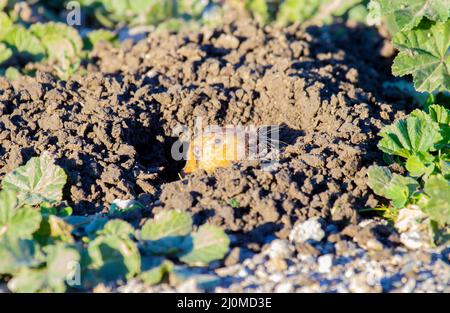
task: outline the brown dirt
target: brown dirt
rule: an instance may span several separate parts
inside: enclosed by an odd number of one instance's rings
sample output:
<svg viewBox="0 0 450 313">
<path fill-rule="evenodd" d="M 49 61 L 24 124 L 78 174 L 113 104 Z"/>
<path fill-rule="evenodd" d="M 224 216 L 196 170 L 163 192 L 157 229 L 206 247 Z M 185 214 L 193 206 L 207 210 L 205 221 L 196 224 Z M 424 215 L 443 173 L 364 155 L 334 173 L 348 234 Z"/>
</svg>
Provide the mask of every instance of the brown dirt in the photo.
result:
<svg viewBox="0 0 450 313">
<path fill-rule="evenodd" d="M 339 25 L 303 30 L 296 26 L 283 29 L 272 26 L 260 27 L 249 19 L 227 23 L 223 28 L 187 34 L 154 33 L 137 44 L 126 41 L 119 50 L 106 45 L 97 47 L 86 77 L 75 77 L 67 82 L 58 82 L 44 74 L 12 84 L 0 80 L 0 177 L 32 156 L 47 151 L 53 152 L 70 177 L 65 196 L 80 212 L 91 211 L 117 198 L 142 197 L 154 214 L 162 209 L 178 208 L 194 212 L 197 224 L 209 220 L 236 235 L 234 244 L 259 247 L 267 235 L 276 234 L 284 239 L 295 222 L 315 215 L 338 222 L 358 221 L 357 208 L 377 205 L 377 200 L 366 185 L 366 168 L 382 156 L 376 147 L 376 135 L 380 127 L 405 113 L 403 105 L 386 102 L 382 97 L 380 84 L 389 77 L 384 69 L 390 61 L 386 41 L 372 29 Z M 180 123 L 193 128 L 195 117 L 202 117 L 204 124 L 231 125 L 285 125 L 280 138 L 287 143 L 282 150 L 280 164 L 268 172 L 260 161 L 238 163 L 231 168 L 217 169 L 211 176 L 202 171 L 177 180 L 177 174 L 184 164 L 169 159 L 173 128 Z"/>
</svg>

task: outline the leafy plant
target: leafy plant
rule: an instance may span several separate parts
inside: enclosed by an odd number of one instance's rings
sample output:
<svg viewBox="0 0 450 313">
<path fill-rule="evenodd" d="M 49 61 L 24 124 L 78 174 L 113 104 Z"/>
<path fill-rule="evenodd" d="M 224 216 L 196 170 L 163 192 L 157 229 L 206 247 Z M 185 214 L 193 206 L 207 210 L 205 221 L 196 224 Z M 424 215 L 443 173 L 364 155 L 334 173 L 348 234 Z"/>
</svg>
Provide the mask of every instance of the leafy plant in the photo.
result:
<svg viewBox="0 0 450 313">
<path fill-rule="evenodd" d="M 5 13 L 0 11 L 0 66 L 5 64 L 16 66 L 19 68 L 28 62 L 47 62 L 54 63 L 59 66 L 68 67 L 72 64 L 76 64 L 79 60 L 82 54 L 83 42 L 77 30 L 65 24 L 53 22 L 45 23 L 36 23 L 27 28 L 13 17 Z"/>
<path fill-rule="evenodd" d="M 392 172 L 387 167 L 373 166 L 368 169 L 368 185 L 373 189 L 375 193 L 390 200 L 394 211 L 414 203 L 435 222 L 442 227 L 450 223 L 450 174 L 449 170 L 450 152 L 450 111 L 441 105 L 431 105 L 428 109 L 428 113 L 418 110 L 413 111 L 410 116 L 382 129 L 380 133 L 382 138 L 378 145 L 381 150 L 392 157 L 401 165 L 405 167 L 409 175 L 403 176 Z"/>
<path fill-rule="evenodd" d="M 331 23 L 335 17 L 343 17 L 361 22 L 365 21 L 368 11 L 365 5 L 367 1 L 357 0 L 291 0 L 278 1 L 257 0 L 245 0 L 245 7 L 259 22 L 264 23 L 274 21 L 279 24 L 286 25 L 297 22 L 318 23 Z"/>
<path fill-rule="evenodd" d="M 20 203 L 31 205 L 36 205 L 45 202 L 58 202 L 62 200 L 62 189 L 66 182 L 67 177 L 63 170 L 58 166 L 54 164 L 54 160 L 50 156 L 44 155 L 45 156 L 31 158 L 31 159 L 26 165 L 19 167 L 6 175 L 2 181 L 2 188 L 5 190 L 11 190 L 16 192 Z"/>
<path fill-rule="evenodd" d="M 15 292 L 64 292 L 68 287 L 89 288 L 101 282 L 112 282 L 136 277 L 148 284 L 156 284 L 168 275 L 172 275 L 176 263 L 182 262 L 188 265 L 203 266 L 212 261 L 222 259 L 228 250 L 229 239 L 221 229 L 211 225 L 202 225 L 197 231 L 193 231 L 192 217 L 187 213 L 176 211 L 164 211 L 145 223 L 141 231 L 137 230 L 130 224 L 120 219 L 108 219 L 120 215 L 122 205 L 127 204 L 138 210 L 143 207 L 134 205 L 133 201 L 116 201 L 116 213 L 103 216 L 80 216 L 72 215 L 72 209 L 61 203 L 63 187 L 66 181 L 66 175 L 50 156 L 44 155 L 33 159 L 5 176 L 0 193 L 0 274 L 7 278 L 8 289 Z"/>
<path fill-rule="evenodd" d="M 376 20 L 386 19 L 393 37 L 392 42 L 400 51 L 393 64 L 392 71 L 394 75 L 403 76 L 409 74 L 413 76 L 415 88 L 419 91 L 433 92 L 438 91 L 445 91 L 450 89 L 450 56 L 448 52 L 450 44 L 450 23 L 449 19 L 450 9 L 450 2 L 446 0 L 372 0 L 369 6 L 372 18 Z"/>
</svg>

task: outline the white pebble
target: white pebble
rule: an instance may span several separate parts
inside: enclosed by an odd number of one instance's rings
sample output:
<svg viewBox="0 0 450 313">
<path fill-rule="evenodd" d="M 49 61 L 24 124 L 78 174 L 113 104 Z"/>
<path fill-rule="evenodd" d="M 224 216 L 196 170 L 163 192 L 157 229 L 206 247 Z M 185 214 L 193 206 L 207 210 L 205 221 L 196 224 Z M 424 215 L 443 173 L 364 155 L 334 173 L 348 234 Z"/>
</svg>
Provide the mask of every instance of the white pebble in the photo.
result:
<svg viewBox="0 0 450 313">
<path fill-rule="evenodd" d="M 331 269 L 333 260 L 333 256 L 331 254 L 327 254 L 327 255 L 320 256 L 318 259 L 318 264 L 319 266 L 318 271 L 321 273 L 329 273 Z"/>
<path fill-rule="evenodd" d="M 277 293 L 287 293 L 292 292 L 294 288 L 293 287 L 292 283 L 288 282 L 283 282 L 285 283 L 281 283 L 276 286 L 275 291 Z"/>
<path fill-rule="evenodd" d="M 301 243 L 305 242 L 309 240 L 321 241 L 324 237 L 325 233 L 322 227 L 317 218 L 312 218 L 302 223 L 297 223 L 293 228 L 289 236 L 290 240 L 295 243 Z"/>
</svg>

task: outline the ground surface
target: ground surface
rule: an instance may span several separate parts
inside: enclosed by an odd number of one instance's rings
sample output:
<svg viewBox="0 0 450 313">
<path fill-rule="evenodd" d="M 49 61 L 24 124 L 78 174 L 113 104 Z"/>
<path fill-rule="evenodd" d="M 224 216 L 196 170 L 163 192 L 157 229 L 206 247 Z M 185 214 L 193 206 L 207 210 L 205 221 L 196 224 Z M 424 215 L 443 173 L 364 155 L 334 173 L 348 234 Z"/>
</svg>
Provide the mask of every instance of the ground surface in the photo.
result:
<svg viewBox="0 0 450 313">
<path fill-rule="evenodd" d="M 115 199 L 138 198 L 146 207 L 142 215 L 149 216 L 162 210 L 175 208 L 193 212 L 196 225 L 207 221 L 223 227 L 231 236 L 233 250 L 227 258 L 221 275 L 234 277 L 231 281 L 224 279 L 220 284 L 230 290 L 261 291 L 358 291 L 366 285 L 352 286 L 350 278 L 375 276 L 367 284 L 375 291 L 396 291 L 396 279 L 400 280 L 405 288 L 434 291 L 449 290 L 449 269 L 440 250 L 429 252 L 406 252 L 399 243 L 398 236 L 391 226 L 379 222 L 358 226 L 363 219 L 357 211 L 380 203 L 367 186 L 366 169 L 383 158 L 376 146 L 378 132 L 381 127 L 406 114 L 412 109 L 409 101 L 393 98 L 382 91 L 381 82 L 391 79 L 388 72 L 393 49 L 376 30 L 358 26 L 340 25 L 302 30 L 298 25 L 283 29 L 271 26 L 262 27 L 247 19 L 232 20 L 220 29 L 180 34 L 154 33 L 138 43 L 126 42 L 118 49 L 105 45 L 97 47 L 86 77 L 75 77 L 67 82 L 56 81 L 46 73 L 12 83 L 0 79 L 0 177 L 32 157 L 46 151 L 51 151 L 68 174 L 69 180 L 65 190 L 65 199 L 81 214 L 102 211 Z M 263 161 L 240 162 L 231 168 L 219 169 L 209 175 L 203 171 L 179 179 L 183 163 L 171 160 L 170 149 L 176 138 L 174 131 L 179 124 L 192 129 L 196 117 L 201 117 L 204 125 L 282 125 L 280 139 L 284 142 L 279 162 L 268 169 Z M 273 239 L 287 240 L 294 225 L 318 216 L 326 236 L 317 243 L 291 241 L 286 249 L 293 252 L 278 265 L 278 273 L 258 274 L 258 266 L 265 266 L 263 258 Z M 318 275 L 317 258 L 327 254 L 337 266 Z M 403 281 L 410 272 L 425 278 L 416 278 L 417 285 Z M 409 271 L 406 266 L 419 269 Z"/>
</svg>

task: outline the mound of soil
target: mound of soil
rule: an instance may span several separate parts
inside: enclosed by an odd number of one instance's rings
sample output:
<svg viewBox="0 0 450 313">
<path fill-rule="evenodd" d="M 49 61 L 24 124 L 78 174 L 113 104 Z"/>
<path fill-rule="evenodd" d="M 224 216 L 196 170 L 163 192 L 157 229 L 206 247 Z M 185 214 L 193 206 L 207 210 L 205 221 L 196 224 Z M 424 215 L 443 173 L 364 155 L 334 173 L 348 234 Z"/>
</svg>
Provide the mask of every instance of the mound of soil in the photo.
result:
<svg viewBox="0 0 450 313">
<path fill-rule="evenodd" d="M 100 74 L 90 74 L 83 79 L 66 82 L 56 82 L 51 76 L 40 73 L 36 79 L 26 78 L 11 85 L 4 80 L 0 81 L 0 178 L 16 167 L 23 164 L 31 157 L 46 152 L 52 153 L 68 175 L 65 196 L 81 213 L 95 210 L 104 202 L 110 202 L 117 198 L 135 197 L 139 192 L 154 192 L 158 174 L 163 170 L 166 163 L 164 147 L 166 142 L 159 132 L 158 103 L 142 100 L 139 94 L 148 93 L 147 85 L 143 91 L 126 77 Z"/>
<path fill-rule="evenodd" d="M 236 245 L 262 244 L 267 235 L 275 234 L 284 239 L 295 222 L 313 216 L 345 222 L 357 222 L 357 208 L 377 205 L 377 201 L 366 185 L 366 168 L 382 156 L 376 147 L 376 135 L 383 124 L 388 123 L 406 112 L 402 104 L 385 103 L 378 88 L 388 75 L 383 68 L 388 68 L 392 51 L 386 41 L 373 29 L 338 25 L 304 30 L 297 26 L 282 28 L 271 26 L 262 27 L 248 19 L 230 20 L 221 28 L 190 33 L 153 33 L 139 43 L 126 42 L 118 49 L 105 45 L 98 46 L 86 77 L 75 77 L 67 82 L 56 82 L 45 74 L 10 85 L 2 80 L 0 84 L 0 126 L 2 147 L 0 151 L 0 176 L 34 155 L 46 151 L 54 152 L 60 165 L 68 172 L 70 178 L 66 193 L 67 199 L 80 210 L 118 198 L 136 197 L 143 193 L 149 194 L 146 203 L 153 213 L 166 209 L 177 208 L 193 212 L 197 223 L 208 221 L 221 226 L 237 236 Z M 283 125 L 281 139 L 285 143 L 279 164 L 268 170 L 260 161 L 242 162 L 230 168 L 217 169 L 211 176 L 201 171 L 177 180 L 177 173 L 183 165 L 170 159 L 173 130 L 179 124 L 193 128 L 196 117 L 202 117 L 204 125 Z"/>
</svg>

